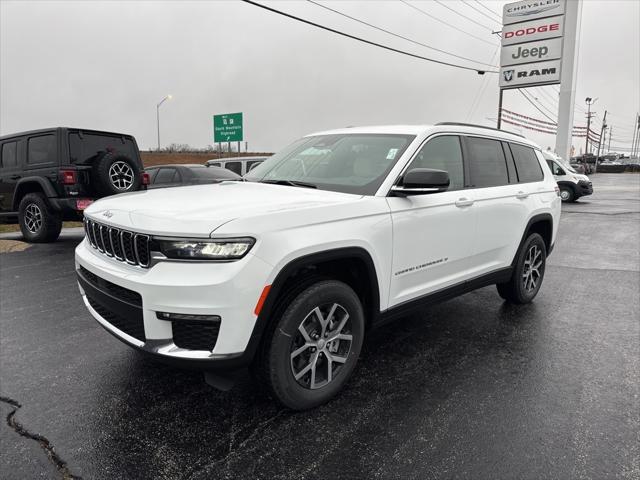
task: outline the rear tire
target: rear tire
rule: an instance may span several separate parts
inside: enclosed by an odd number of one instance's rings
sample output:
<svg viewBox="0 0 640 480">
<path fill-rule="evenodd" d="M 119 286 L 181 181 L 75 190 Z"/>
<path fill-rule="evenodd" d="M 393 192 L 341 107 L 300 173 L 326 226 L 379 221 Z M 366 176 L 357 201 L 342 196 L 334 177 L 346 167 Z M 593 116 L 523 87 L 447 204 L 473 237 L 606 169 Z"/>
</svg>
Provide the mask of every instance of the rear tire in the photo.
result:
<svg viewBox="0 0 640 480">
<path fill-rule="evenodd" d="M 257 359 L 256 372 L 275 398 L 286 407 L 296 410 L 310 409 L 327 402 L 343 388 L 354 369 L 362 346 L 364 335 L 364 314 L 359 298 L 349 286 L 342 282 L 334 280 L 321 280 L 307 287 L 280 311 L 283 315 L 274 319 L 275 325 L 266 334 L 261 354 Z"/>
<path fill-rule="evenodd" d="M 46 243 L 55 241 L 59 236 L 62 226 L 62 221 L 60 215 L 53 211 L 43 193 L 29 193 L 22 198 L 19 205 L 19 215 L 18 217 L 20 229 L 25 240 L 31 243 Z"/>
<path fill-rule="evenodd" d="M 524 304 L 529 303 L 534 299 L 538 292 L 543 281 L 546 263 L 546 246 L 542 237 L 535 232 L 528 236 L 517 255 L 516 264 L 511 279 L 507 282 L 497 285 L 498 294 L 508 302 L 516 304 Z"/>
</svg>

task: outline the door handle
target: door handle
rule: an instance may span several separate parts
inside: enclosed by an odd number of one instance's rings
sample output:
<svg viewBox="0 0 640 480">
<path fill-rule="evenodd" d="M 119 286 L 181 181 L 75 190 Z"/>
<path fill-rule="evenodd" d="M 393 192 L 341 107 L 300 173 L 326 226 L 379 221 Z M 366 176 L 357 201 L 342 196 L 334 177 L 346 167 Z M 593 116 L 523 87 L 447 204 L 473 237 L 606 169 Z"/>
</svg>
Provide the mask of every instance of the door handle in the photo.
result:
<svg viewBox="0 0 640 480">
<path fill-rule="evenodd" d="M 13 175 L 9 177 L 12 180 L 16 180 L 21 178 L 21 176 L 19 175 Z"/>
<path fill-rule="evenodd" d="M 463 198 L 459 198 L 455 203 L 456 206 L 461 208 L 463 207 L 470 206 L 474 204 L 474 200 L 472 199 L 468 199 L 465 197 L 461 197 Z"/>
<path fill-rule="evenodd" d="M 530 194 L 522 191 L 518 191 L 516 195 L 516 198 L 521 199 L 526 199 L 529 195 Z"/>
</svg>

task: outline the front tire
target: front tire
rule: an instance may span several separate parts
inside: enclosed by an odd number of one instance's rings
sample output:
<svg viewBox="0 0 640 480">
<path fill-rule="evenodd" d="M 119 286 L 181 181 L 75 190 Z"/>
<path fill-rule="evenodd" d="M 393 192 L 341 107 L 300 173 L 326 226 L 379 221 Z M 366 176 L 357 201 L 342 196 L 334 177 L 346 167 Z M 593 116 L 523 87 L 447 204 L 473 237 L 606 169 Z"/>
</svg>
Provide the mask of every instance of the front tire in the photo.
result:
<svg viewBox="0 0 640 480">
<path fill-rule="evenodd" d="M 45 197 L 42 193 L 29 193 L 22 198 L 19 205 L 19 224 L 22 234 L 26 241 L 33 243 L 46 243 L 55 241 L 58 238 L 62 228 L 62 221 L 60 216 L 51 209 Z"/>
<path fill-rule="evenodd" d="M 328 401 L 343 388 L 355 367 L 362 346 L 364 335 L 364 314 L 359 298 L 347 284 L 333 280 L 322 280 L 308 287 L 298 294 L 289 305 L 279 311 L 283 312 L 265 342 L 258 372 L 274 397 L 286 407 L 296 410 L 310 409 Z"/>
<path fill-rule="evenodd" d="M 575 195 L 573 190 L 569 187 L 564 186 L 560 186 L 560 195 L 562 202 L 570 203 L 575 201 Z"/>
<path fill-rule="evenodd" d="M 538 233 L 534 233 L 528 236 L 518 254 L 516 264 L 511 279 L 507 282 L 501 284 L 497 284 L 497 289 L 500 296 L 508 302 L 516 304 L 523 304 L 530 303 L 538 293 L 544 277 L 546 262 L 546 246 L 542 237 Z"/>
</svg>

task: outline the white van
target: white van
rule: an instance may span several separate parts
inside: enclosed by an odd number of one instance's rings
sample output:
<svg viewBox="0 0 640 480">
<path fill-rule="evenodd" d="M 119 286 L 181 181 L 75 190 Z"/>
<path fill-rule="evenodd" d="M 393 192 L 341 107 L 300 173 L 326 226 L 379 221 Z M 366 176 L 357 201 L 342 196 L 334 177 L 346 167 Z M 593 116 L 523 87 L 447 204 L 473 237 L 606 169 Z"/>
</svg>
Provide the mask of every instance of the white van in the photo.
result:
<svg viewBox="0 0 640 480">
<path fill-rule="evenodd" d="M 549 166 L 560 189 L 560 195 L 563 202 L 573 202 L 583 196 L 591 195 L 593 192 L 592 183 L 586 175 L 578 173 L 575 169 L 565 162 L 559 157 L 548 151 L 543 151 L 543 155 Z"/>
<path fill-rule="evenodd" d="M 205 166 L 213 166 L 225 168 L 232 171 L 237 174 L 243 176 L 269 157 L 265 156 L 251 156 L 249 157 L 231 157 L 224 159 L 214 159 L 206 161 Z"/>
</svg>

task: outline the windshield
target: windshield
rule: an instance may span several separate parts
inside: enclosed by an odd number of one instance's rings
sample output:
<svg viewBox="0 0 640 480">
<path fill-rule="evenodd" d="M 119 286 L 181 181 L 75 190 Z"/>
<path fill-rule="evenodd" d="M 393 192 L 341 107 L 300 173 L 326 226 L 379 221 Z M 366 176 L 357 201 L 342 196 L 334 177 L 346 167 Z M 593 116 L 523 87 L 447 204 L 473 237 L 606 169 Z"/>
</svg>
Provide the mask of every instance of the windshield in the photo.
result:
<svg viewBox="0 0 640 480">
<path fill-rule="evenodd" d="M 578 172 L 568 163 L 563 162 L 565 161 L 559 160 L 558 160 L 558 163 L 566 170 L 572 173 L 578 174 Z"/>
<path fill-rule="evenodd" d="M 245 178 L 250 181 L 273 183 L 279 182 L 285 184 L 292 185 L 296 183 L 321 189 L 363 195 L 374 195 L 397 160 L 415 137 L 411 135 L 379 134 L 335 134 L 306 137 L 295 142 L 280 152 L 270 157 L 247 174 Z"/>
</svg>

